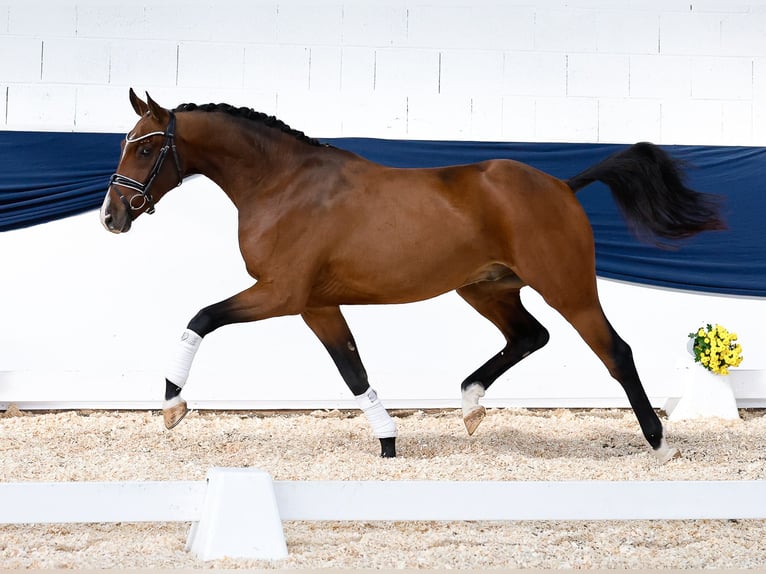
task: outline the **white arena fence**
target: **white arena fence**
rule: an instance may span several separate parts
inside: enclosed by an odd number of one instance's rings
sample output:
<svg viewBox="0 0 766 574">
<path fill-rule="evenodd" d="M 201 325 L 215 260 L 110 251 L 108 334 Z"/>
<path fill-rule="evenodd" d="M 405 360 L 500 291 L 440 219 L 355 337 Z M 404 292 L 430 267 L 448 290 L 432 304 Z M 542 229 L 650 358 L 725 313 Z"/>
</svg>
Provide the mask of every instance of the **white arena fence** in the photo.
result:
<svg viewBox="0 0 766 574">
<path fill-rule="evenodd" d="M 0 484 L 0 524 L 93 523 L 126 522 L 192 522 L 186 548 L 204 561 L 225 557 L 276 560 L 288 557 L 282 521 L 452 521 L 615 520 L 766 519 L 766 481 L 367 481 L 275 481 L 263 470 L 243 468 L 211 468 L 205 481 L 59 482 L 21 482 Z"/>
</svg>

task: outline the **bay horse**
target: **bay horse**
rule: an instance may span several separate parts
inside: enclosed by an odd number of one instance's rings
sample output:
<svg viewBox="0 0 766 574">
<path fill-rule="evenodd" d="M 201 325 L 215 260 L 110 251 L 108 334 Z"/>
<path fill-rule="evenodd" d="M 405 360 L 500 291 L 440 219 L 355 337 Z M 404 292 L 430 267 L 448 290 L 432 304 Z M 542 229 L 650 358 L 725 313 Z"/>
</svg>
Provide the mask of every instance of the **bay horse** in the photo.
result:
<svg viewBox="0 0 766 574">
<path fill-rule="evenodd" d="M 224 104 L 184 104 L 168 111 L 147 95 L 144 102 L 130 89 L 130 103 L 140 119 L 121 144 L 121 157 L 99 213 L 104 227 L 114 233 L 126 233 L 142 212 L 153 213 L 157 202 L 188 175 L 203 174 L 219 186 L 238 209 L 238 244 L 253 286 L 199 311 L 186 326 L 167 370 L 163 416 L 168 430 L 177 425 L 188 411 L 181 393 L 202 338 L 223 325 L 299 314 L 325 347 L 380 442 L 382 457 L 394 457 L 397 427 L 370 384 L 353 336 L 341 312 L 340 305 L 391 304 L 421 301 L 453 290 L 502 332 L 507 345 L 461 382 L 462 412 L 467 432 L 472 435 L 486 414 L 479 401 L 498 376 L 549 341 L 549 332 L 521 305 L 520 288 L 531 286 L 572 325 L 623 388 L 649 446 L 662 463 L 680 455 L 663 437 L 663 427 L 644 390 L 628 344 L 620 338 L 605 316 L 597 294 L 594 239 L 590 223 L 574 193 L 598 179 L 607 185 L 631 229 L 644 238 L 679 240 L 706 230 L 723 229 L 718 198 L 686 188 L 679 163 L 657 146 L 646 142 L 632 145 L 565 181 L 521 163 L 504 159 L 442 168 L 408 169 L 386 167 L 308 137 L 269 115 Z"/>
</svg>

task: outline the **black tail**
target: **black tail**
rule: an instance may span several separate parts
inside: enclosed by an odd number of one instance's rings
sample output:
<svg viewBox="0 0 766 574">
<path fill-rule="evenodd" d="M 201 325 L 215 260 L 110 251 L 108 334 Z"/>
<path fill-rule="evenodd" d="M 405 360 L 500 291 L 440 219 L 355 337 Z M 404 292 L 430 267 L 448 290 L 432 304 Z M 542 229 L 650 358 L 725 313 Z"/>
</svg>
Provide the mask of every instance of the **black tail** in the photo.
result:
<svg viewBox="0 0 766 574">
<path fill-rule="evenodd" d="M 721 198 L 714 195 L 695 192 L 684 185 L 684 173 L 680 163 L 654 144 L 641 142 L 613 155 L 566 181 L 573 191 L 577 191 L 597 180 L 607 185 L 633 233 L 638 237 L 658 244 L 657 237 L 675 240 L 686 238 L 706 230 L 722 230 L 727 228 L 720 216 Z"/>
</svg>

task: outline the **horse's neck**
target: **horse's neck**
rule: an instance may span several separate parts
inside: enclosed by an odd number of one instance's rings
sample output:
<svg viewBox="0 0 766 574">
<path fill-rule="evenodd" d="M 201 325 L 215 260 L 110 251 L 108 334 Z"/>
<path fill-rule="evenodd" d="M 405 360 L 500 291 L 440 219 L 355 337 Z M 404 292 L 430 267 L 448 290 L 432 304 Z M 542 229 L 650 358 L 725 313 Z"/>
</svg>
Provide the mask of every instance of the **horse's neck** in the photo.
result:
<svg viewBox="0 0 766 574">
<path fill-rule="evenodd" d="M 293 137 L 276 129 L 260 125 L 250 126 L 203 116 L 204 122 L 192 134 L 189 141 L 193 158 L 192 172 L 204 175 L 216 183 L 229 197 L 238 206 L 244 195 L 256 194 L 259 189 L 273 187 L 276 181 L 290 172 L 290 167 L 306 153 L 311 151 L 311 147 Z"/>
</svg>

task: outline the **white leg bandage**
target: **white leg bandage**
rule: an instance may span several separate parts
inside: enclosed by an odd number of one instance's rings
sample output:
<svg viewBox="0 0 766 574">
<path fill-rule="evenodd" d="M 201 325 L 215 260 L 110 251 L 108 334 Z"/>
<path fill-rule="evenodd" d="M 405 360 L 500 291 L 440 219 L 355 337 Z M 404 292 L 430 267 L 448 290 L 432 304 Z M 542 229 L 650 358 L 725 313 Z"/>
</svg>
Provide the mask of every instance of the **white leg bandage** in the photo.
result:
<svg viewBox="0 0 766 574">
<path fill-rule="evenodd" d="M 183 387 L 186 382 L 195 355 L 203 338 L 193 331 L 186 329 L 183 333 L 176 347 L 176 351 L 168 367 L 166 376 L 169 381 L 179 387 Z"/>
<path fill-rule="evenodd" d="M 462 393 L 462 409 L 464 417 L 474 410 L 479 406 L 479 399 L 485 395 L 485 389 L 480 383 L 474 383 L 466 388 Z"/>
<path fill-rule="evenodd" d="M 371 388 L 361 395 L 355 396 L 358 406 L 364 413 L 373 430 L 374 435 L 378 438 L 391 438 L 397 436 L 397 430 L 396 423 L 390 416 L 380 401 L 375 391 Z"/>
</svg>

